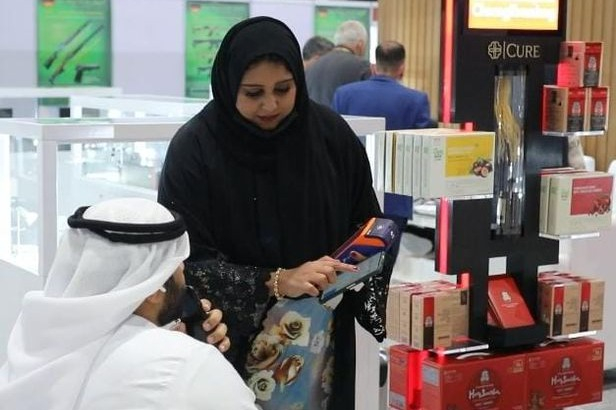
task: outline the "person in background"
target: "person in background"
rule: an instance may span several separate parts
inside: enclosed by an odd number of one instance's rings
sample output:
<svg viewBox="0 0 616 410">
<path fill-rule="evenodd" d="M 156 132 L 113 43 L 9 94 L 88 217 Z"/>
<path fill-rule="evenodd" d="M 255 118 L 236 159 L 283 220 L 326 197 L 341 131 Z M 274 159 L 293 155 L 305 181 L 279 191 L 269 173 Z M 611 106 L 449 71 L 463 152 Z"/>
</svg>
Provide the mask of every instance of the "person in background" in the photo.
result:
<svg viewBox="0 0 616 410">
<path fill-rule="evenodd" d="M 316 35 L 307 40 L 302 49 L 302 55 L 304 67 L 304 70 L 313 64 L 323 55 L 329 52 L 334 48 L 334 44 L 329 40 L 321 36 Z"/>
<path fill-rule="evenodd" d="M 403 86 L 400 82 L 403 76 L 405 65 L 405 49 L 403 45 L 394 41 L 385 41 L 376 47 L 376 59 L 375 74 L 366 81 L 359 81 L 341 86 L 335 91 L 331 107 L 340 114 L 385 117 L 386 121 L 386 129 L 390 130 L 434 127 L 435 123 L 430 116 L 430 110 L 428 97 L 426 93 Z"/>
<path fill-rule="evenodd" d="M 333 94 L 337 87 L 348 83 L 367 79 L 371 74 L 370 63 L 363 57 L 368 43 L 368 34 L 366 29 L 360 21 L 350 20 L 340 24 L 334 36 L 335 48 L 306 69 L 306 81 L 310 98 L 315 101 L 327 106 L 331 106 Z"/>
<path fill-rule="evenodd" d="M 7 352 L 7 362 L 0 370 L 0 407 L 13 410 L 122 409 L 245 409 L 256 410 L 253 394 L 218 349 L 164 325 L 178 319 L 189 301 L 200 309 L 210 303 L 196 298 L 188 299 L 183 272 L 183 260 L 189 255 L 189 241 L 182 218 L 153 201 L 139 198 L 121 198 L 78 209 L 69 219 L 70 228 L 63 236 L 43 290 L 25 294 L 22 310 L 10 336 Z M 219 310 L 210 310 L 204 329 L 215 329 L 209 336 L 225 352 L 229 343 Z"/>
<path fill-rule="evenodd" d="M 226 356 L 244 376 L 263 410 L 292 408 L 354 410 L 355 366 L 355 319 L 380 342 L 385 336 L 384 320 L 386 296 L 394 259 L 388 259 L 384 272 L 371 278 L 360 291 L 347 291 L 334 311 L 326 308 L 318 302 L 318 294 L 336 280 L 336 271 L 355 271 L 356 267 L 328 257 L 370 217 L 382 215 L 375 195 L 366 151 L 345 120 L 329 108 L 311 101 L 307 93 L 300 47 L 291 30 L 281 21 L 267 17 L 254 17 L 236 24 L 226 34 L 213 64 L 212 75 L 213 99 L 178 131 L 171 141 L 162 170 L 158 198 L 161 203 L 185 216 L 191 240 L 191 253 L 186 263 L 187 281 L 223 310 L 233 344 Z"/>
</svg>

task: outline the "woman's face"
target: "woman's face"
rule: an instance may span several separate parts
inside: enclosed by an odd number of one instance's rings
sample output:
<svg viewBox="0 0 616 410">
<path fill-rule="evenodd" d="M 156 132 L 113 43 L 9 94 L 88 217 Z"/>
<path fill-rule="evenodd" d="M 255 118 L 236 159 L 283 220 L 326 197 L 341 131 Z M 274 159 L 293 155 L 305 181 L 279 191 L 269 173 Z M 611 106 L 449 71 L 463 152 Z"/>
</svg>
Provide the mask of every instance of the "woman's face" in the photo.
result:
<svg viewBox="0 0 616 410">
<path fill-rule="evenodd" d="M 284 64 L 270 61 L 260 61 L 246 71 L 240 83 L 236 103 L 236 108 L 244 118 L 261 128 L 265 130 L 274 130 L 280 122 L 290 114 L 294 107 L 296 95 L 296 85 L 291 73 Z"/>
</svg>

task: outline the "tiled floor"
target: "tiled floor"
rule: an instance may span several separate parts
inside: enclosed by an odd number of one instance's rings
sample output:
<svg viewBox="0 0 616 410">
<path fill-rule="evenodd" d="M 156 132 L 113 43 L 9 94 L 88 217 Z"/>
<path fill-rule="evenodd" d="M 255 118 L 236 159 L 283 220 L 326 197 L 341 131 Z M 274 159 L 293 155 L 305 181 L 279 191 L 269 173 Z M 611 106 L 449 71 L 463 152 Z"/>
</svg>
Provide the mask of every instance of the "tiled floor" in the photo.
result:
<svg viewBox="0 0 616 410">
<path fill-rule="evenodd" d="M 612 388 L 604 389 L 603 399 L 601 403 L 597 403 L 578 406 L 572 407 L 568 407 L 567 410 L 612 410 L 616 409 L 616 386 L 612 385 Z"/>
</svg>

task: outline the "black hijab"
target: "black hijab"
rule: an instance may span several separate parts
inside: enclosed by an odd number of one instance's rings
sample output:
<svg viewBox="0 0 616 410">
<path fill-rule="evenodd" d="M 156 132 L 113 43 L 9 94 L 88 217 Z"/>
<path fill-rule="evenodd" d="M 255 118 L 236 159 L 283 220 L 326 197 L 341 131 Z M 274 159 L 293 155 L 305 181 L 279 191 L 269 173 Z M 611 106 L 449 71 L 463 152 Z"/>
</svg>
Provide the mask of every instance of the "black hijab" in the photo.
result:
<svg viewBox="0 0 616 410">
<path fill-rule="evenodd" d="M 219 116 L 227 131 L 224 135 L 219 135 L 222 144 L 243 162 L 260 168 L 267 167 L 274 160 L 275 146 L 279 144 L 279 139 L 299 138 L 299 134 L 294 132 L 305 118 L 309 102 L 299 44 L 291 31 L 284 23 L 269 17 L 255 17 L 243 21 L 234 26 L 225 36 L 213 64 L 211 81 L 213 94 Z M 297 90 L 294 110 L 289 115 L 276 129 L 270 131 L 259 128 L 241 116 L 235 106 L 240 82 L 245 72 L 253 62 L 268 55 L 274 55 L 283 61 L 293 76 Z M 267 138 L 271 141 L 262 141 Z"/>
<path fill-rule="evenodd" d="M 371 185 L 369 166 L 363 147 L 345 121 L 332 111 L 309 100 L 305 80 L 299 44 L 290 30 L 284 23 L 269 17 L 256 17 L 239 22 L 224 37 L 212 68 L 212 87 L 214 99 L 179 131 L 169 147 L 159 185 L 159 201 L 185 216 L 191 241 L 191 259 L 219 257 L 234 263 L 264 267 L 294 267 L 332 252 L 356 227 L 379 210 Z M 259 128 L 242 117 L 235 106 L 239 85 L 244 74 L 251 64 L 269 55 L 274 55 L 283 61 L 293 76 L 297 89 L 295 107 L 276 129 L 270 131 Z"/>
</svg>

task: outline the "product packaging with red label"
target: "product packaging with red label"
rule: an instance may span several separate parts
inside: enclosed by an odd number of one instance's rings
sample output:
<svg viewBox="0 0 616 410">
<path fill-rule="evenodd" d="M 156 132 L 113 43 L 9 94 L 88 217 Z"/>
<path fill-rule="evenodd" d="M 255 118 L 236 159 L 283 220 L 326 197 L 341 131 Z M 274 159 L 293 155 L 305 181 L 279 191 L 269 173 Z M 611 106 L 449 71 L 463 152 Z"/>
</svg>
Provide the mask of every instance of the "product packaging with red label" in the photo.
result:
<svg viewBox="0 0 616 410">
<path fill-rule="evenodd" d="M 573 132 L 579 132 L 584 130 L 586 118 L 586 89 L 581 87 L 566 87 L 550 85 L 545 85 L 543 89 L 543 103 L 542 128 L 544 132 L 556 132 L 560 133 Z"/>
<path fill-rule="evenodd" d="M 528 410 L 550 410 L 588 403 L 602 401 L 604 344 L 600 341 L 588 338 L 584 338 L 568 342 L 558 343 L 534 349 L 527 353 L 528 397 Z"/>
<path fill-rule="evenodd" d="M 592 88 L 587 88 L 587 106 L 589 112 L 587 116 L 588 120 L 587 130 L 592 131 L 602 131 L 607 130 L 609 114 L 609 87 L 594 87 Z"/>
<path fill-rule="evenodd" d="M 488 301 L 499 325 L 504 328 L 510 328 L 533 325 L 535 322 L 517 286 L 513 277 L 506 275 L 497 275 L 489 278 L 488 285 Z"/>
<path fill-rule="evenodd" d="M 497 355 L 484 355 L 468 354 L 455 357 L 445 356 L 426 359 L 423 363 L 422 370 L 423 385 L 422 394 L 422 408 L 429 410 L 525 410 L 526 382 L 526 358 L 524 354 Z"/>
<path fill-rule="evenodd" d="M 601 70 L 603 43 L 599 42 L 569 41 L 561 42 L 560 57 L 557 73 L 557 84 L 562 86 L 575 87 L 595 87 L 599 85 L 601 80 Z"/>
</svg>

